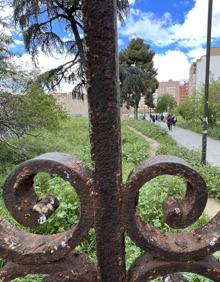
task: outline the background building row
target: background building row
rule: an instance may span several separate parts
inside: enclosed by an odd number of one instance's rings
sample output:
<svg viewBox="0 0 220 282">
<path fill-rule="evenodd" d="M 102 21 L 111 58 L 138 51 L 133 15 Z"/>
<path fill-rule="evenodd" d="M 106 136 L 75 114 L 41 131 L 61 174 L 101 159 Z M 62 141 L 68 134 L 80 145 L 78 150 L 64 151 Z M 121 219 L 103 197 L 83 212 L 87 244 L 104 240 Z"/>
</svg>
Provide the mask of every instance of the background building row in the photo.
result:
<svg viewBox="0 0 220 282">
<path fill-rule="evenodd" d="M 180 103 L 183 98 L 187 95 L 191 95 L 201 90 L 205 83 L 206 60 L 206 55 L 203 56 L 191 64 L 189 72 L 189 81 L 182 83 L 178 81 L 174 81 L 172 80 L 160 82 L 157 90 L 154 95 L 154 102 L 157 103 L 158 98 L 166 93 L 167 93 L 173 96 L 178 104 Z M 216 80 L 220 78 L 220 48 L 211 48 L 210 57 L 210 79 Z"/>
<path fill-rule="evenodd" d="M 154 95 L 154 103 L 156 106 L 158 98 L 162 96 L 167 93 L 173 96 L 178 105 L 186 95 L 191 95 L 199 91 L 203 86 L 205 82 L 206 54 L 199 59 L 191 65 L 189 72 L 189 80 L 182 83 L 178 81 L 171 80 L 159 82 L 159 86 Z M 75 115 L 87 115 L 88 111 L 88 106 L 86 94 L 84 101 L 73 99 L 71 93 L 54 93 L 54 94 L 58 100 L 64 107 L 68 113 L 72 113 Z M 220 78 L 220 48 L 211 48 L 210 67 L 210 78 L 216 80 Z M 145 102 L 144 97 L 142 97 L 139 105 L 140 109 L 145 109 Z M 128 113 L 132 110 L 127 110 L 124 106 L 121 113 Z"/>
<path fill-rule="evenodd" d="M 165 94 L 169 94 L 173 96 L 177 103 L 178 105 L 184 97 L 189 94 L 189 82 L 179 83 L 181 82 L 177 81 L 170 80 L 168 81 L 159 82 L 159 86 L 155 93 L 154 94 L 154 103 L 157 104 L 157 99 Z"/>
</svg>

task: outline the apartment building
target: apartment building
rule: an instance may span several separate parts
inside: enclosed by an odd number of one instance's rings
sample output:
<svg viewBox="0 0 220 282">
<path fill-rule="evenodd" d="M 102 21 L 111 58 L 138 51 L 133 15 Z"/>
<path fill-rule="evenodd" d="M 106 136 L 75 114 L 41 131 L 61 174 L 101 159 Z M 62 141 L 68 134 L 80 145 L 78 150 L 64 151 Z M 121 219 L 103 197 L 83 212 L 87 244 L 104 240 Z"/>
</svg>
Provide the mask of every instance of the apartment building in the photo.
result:
<svg viewBox="0 0 220 282">
<path fill-rule="evenodd" d="M 203 86 L 205 82 L 206 61 L 206 55 L 203 55 L 202 57 L 192 64 L 190 68 L 189 79 L 189 95 L 191 95 L 195 92 L 200 90 Z M 220 48 L 211 48 L 210 57 L 210 79 L 214 79 L 216 80 L 220 78 Z"/>
<path fill-rule="evenodd" d="M 159 81 L 159 86 L 156 92 L 156 95 L 154 95 L 158 98 L 162 96 L 167 93 L 173 96 L 177 102 L 179 95 L 179 90 L 180 82 L 178 81 L 174 81 L 170 79 L 171 80 L 160 82 Z"/>
<path fill-rule="evenodd" d="M 181 102 L 184 98 L 185 97 L 189 94 L 189 82 L 185 82 L 179 86 L 179 94 L 177 100 L 177 104 L 180 104 Z"/>
</svg>

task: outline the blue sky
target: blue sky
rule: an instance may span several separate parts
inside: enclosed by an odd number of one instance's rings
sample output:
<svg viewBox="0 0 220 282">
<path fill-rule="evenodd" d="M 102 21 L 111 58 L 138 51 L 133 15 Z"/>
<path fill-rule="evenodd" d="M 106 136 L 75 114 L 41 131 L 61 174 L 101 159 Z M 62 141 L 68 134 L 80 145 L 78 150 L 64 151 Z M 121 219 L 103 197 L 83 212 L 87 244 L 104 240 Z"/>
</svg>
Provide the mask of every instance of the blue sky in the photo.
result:
<svg viewBox="0 0 220 282">
<path fill-rule="evenodd" d="M 130 0 L 130 15 L 123 26 L 119 24 L 118 32 L 119 36 L 119 48 L 120 50 L 126 47 L 128 43 L 132 38 L 139 37 L 143 38 L 145 42 L 150 44 L 152 49 L 155 51 L 154 64 L 158 71 L 158 81 L 164 81 L 170 79 L 182 81 L 188 80 L 189 70 L 191 63 L 205 54 L 207 25 L 208 0 Z M 220 46 L 220 0 L 213 0 L 213 18 L 212 41 L 212 46 L 216 47 Z M 30 57 L 24 50 L 22 43 L 22 39 L 18 31 L 13 30 L 13 35 L 16 34 L 15 39 L 14 49 L 22 55 L 17 59 L 16 63 L 26 68 L 31 68 Z M 66 61 L 66 58 L 62 57 L 51 58 L 40 52 L 39 55 L 39 66 L 42 71 L 48 70 L 48 67 L 55 67 Z M 0 11 L 0 15 L 4 15 L 9 18 L 11 17 L 11 10 L 7 9 L 4 11 Z"/>
<path fill-rule="evenodd" d="M 206 53 L 207 16 L 208 12 L 208 0 L 135 0 L 131 0 L 131 11 L 130 16 L 125 25 L 119 27 L 119 43 L 120 49 L 125 48 L 129 40 L 136 37 L 144 38 L 146 43 L 149 43 L 156 54 L 154 60 L 155 66 L 158 71 L 158 77 L 159 81 L 164 81 L 170 79 L 182 81 L 188 80 L 189 72 L 189 68 L 192 62 L 198 59 Z M 220 0 L 213 0 L 213 15 L 212 38 L 212 47 L 220 47 Z"/>
</svg>

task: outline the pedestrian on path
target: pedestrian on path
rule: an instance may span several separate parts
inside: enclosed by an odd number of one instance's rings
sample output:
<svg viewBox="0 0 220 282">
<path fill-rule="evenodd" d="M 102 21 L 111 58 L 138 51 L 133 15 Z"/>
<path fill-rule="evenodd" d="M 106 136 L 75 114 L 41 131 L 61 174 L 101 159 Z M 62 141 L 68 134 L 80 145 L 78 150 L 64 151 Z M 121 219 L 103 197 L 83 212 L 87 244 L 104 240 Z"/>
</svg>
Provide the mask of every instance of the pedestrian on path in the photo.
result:
<svg viewBox="0 0 220 282">
<path fill-rule="evenodd" d="M 170 132 L 172 130 L 173 122 L 173 117 L 170 113 L 167 118 L 167 125 Z"/>
<path fill-rule="evenodd" d="M 173 126 L 175 127 L 177 120 L 176 116 L 174 114 L 173 119 Z"/>
</svg>

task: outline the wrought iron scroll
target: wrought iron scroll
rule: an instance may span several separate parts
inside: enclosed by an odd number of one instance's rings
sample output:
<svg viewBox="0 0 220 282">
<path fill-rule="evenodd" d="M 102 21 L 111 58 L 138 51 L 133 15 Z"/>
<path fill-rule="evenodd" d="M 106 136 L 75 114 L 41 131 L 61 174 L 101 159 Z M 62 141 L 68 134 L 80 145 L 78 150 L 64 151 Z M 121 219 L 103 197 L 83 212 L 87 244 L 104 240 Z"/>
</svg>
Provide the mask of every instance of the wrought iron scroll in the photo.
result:
<svg viewBox="0 0 220 282">
<path fill-rule="evenodd" d="M 69 155 L 58 153 L 48 153 L 23 163 L 17 167 L 9 176 L 6 181 L 3 194 L 6 206 L 14 218 L 24 226 L 31 227 L 44 223 L 55 211 L 59 205 L 59 201 L 52 195 L 48 195 L 39 200 L 33 188 L 33 181 L 36 174 L 40 172 L 55 174 L 67 181 L 74 187 L 80 199 L 81 207 L 79 223 L 63 233 L 51 235 L 37 235 L 19 230 L 0 218 L 0 257 L 5 258 L 8 262 L 0 272 L 0 281 L 10 281 L 15 278 L 35 273 L 40 273 L 50 275 L 43 281 L 81 281 L 124 282 L 149 281 L 157 277 L 172 274 L 178 272 L 191 272 L 201 274 L 215 281 L 220 281 L 220 264 L 212 255 L 215 251 L 220 250 L 220 214 L 216 215 L 211 221 L 200 229 L 190 233 L 165 233 L 144 222 L 136 213 L 136 206 L 140 188 L 147 182 L 156 177 L 165 174 L 181 176 L 186 182 L 186 195 L 182 201 L 178 201 L 174 198 L 168 198 L 164 204 L 164 214 L 167 224 L 174 228 L 185 228 L 197 220 L 204 210 L 207 200 L 207 189 L 206 184 L 199 174 L 181 159 L 169 156 L 161 156 L 144 162 L 132 171 L 126 183 L 122 185 L 121 172 L 120 122 L 116 30 L 116 0 L 84 0 L 83 7 L 87 52 L 87 74 L 90 128 L 91 150 L 93 165 L 92 172 L 79 161 Z M 97 265 L 86 255 L 75 251 L 75 247 L 84 239 L 93 225 L 96 232 L 97 256 Z M 127 273 L 125 267 L 124 235 L 125 231 L 144 252 L 133 264 Z M 176 275 L 175 281 L 180 281 Z"/>
</svg>

